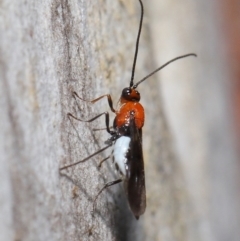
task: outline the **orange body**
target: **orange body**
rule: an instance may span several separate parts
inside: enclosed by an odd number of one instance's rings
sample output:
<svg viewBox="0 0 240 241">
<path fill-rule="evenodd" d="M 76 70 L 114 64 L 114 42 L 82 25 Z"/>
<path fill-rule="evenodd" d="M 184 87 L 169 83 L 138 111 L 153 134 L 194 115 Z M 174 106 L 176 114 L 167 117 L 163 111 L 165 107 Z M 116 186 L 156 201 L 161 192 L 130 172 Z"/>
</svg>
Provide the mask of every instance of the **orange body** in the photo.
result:
<svg viewBox="0 0 240 241">
<path fill-rule="evenodd" d="M 117 127 L 119 127 L 124 126 L 122 125 L 128 126 L 130 121 L 130 112 L 133 111 L 134 111 L 135 123 L 138 129 L 140 129 L 143 127 L 144 123 L 144 117 L 145 119 L 144 113 L 144 109 L 142 105 L 139 102 L 127 101 L 123 103 L 122 103 L 119 109 L 119 110 L 116 111 L 115 123 Z"/>
</svg>

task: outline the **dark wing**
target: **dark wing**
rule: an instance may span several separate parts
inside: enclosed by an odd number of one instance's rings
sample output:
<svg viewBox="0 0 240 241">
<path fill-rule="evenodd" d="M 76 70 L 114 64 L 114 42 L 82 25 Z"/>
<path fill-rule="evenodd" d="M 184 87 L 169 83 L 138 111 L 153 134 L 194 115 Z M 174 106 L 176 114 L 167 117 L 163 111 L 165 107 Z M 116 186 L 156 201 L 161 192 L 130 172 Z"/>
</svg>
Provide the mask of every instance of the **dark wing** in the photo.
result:
<svg viewBox="0 0 240 241">
<path fill-rule="evenodd" d="M 129 151 L 127 155 L 127 165 L 128 167 L 127 172 L 127 176 L 125 186 L 128 197 L 129 204 L 132 211 L 134 215 L 137 219 L 145 212 L 146 204 L 145 178 L 144 173 L 144 167 L 142 147 L 142 129 L 137 129 L 134 118 L 134 114 L 132 114 L 130 118 L 130 123 L 129 127 L 130 131 L 130 138 L 131 138 Z"/>
</svg>

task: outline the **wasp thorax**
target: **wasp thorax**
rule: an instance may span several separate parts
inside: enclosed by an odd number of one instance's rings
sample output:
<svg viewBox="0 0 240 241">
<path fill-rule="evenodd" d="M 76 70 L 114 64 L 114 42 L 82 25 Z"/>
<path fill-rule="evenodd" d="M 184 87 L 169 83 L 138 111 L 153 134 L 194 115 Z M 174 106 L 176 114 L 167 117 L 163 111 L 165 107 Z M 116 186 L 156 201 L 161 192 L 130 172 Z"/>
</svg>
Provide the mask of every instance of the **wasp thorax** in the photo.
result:
<svg viewBox="0 0 240 241">
<path fill-rule="evenodd" d="M 140 101 L 140 94 L 137 90 L 130 87 L 126 87 L 128 88 L 124 88 L 122 92 L 121 98 L 126 99 L 124 100 L 138 102 Z"/>
</svg>

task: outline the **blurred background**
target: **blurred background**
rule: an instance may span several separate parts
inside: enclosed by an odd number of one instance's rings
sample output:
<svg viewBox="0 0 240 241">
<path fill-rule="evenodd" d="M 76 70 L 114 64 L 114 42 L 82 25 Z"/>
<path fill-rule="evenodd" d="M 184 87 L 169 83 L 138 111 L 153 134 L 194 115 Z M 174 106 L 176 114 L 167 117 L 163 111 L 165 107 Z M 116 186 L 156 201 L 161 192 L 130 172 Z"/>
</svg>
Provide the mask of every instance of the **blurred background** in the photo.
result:
<svg viewBox="0 0 240 241">
<path fill-rule="evenodd" d="M 190 0 L 178 1 L 152 0 L 147 2 L 148 21 L 152 40 L 155 63 L 161 64 L 178 55 L 193 52 L 198 55 L 197 59 L 191 58 L 175 63 L 160 72 L 158 76 L 160 83 L 159 87 L 162 94 L 163 108 L 178 159 L 183 170 L 188 191 L 193 201 L 196 213 L 196 217 L 192 219 L 199 232 L 198 238 L 194 237 L 190 240 L 239 240 L 240 210 L 240 125 L 240 25 L 240 2 L 236 0 L 226 1 L 205 1 L 194 1 Z"/>
</svg>

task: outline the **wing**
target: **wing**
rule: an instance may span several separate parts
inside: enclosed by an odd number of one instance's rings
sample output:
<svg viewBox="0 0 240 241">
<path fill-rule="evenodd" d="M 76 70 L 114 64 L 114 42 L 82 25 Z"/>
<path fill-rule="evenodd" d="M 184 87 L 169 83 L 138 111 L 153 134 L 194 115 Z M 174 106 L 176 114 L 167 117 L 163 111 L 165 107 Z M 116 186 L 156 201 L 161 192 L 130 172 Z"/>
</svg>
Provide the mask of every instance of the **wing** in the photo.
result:
<svg viewBox="0 0 240 241">
<path fill-rule="evenodd" d="M 142 129 L 137 129 L 134 118 L 134 113 L 130 118 L 130 123 L 129 127 L 130 131 L 130 138 L 131 138 L 129 151 L 127 155 L 127 177 L 125 182 L 125 186 L 127 194 L 130 207 L 136 219 L 145 212 L 146 204 L 145 178 L 144 173 L 144 167 L 142 147 Z"/>
</svg>

